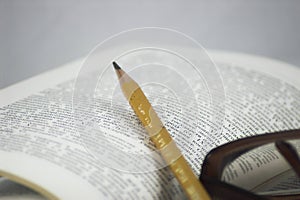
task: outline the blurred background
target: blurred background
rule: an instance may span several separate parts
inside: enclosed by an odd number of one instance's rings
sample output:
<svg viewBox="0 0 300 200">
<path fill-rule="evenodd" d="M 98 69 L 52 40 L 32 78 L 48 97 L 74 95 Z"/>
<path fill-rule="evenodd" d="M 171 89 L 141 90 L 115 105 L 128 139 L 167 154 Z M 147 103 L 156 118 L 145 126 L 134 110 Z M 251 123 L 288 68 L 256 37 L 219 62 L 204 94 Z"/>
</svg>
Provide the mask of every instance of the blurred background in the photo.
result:
<svg viewBox="0 0 300 200">
<path fill-rule="evenodd" d="M 87 1 L 81 0 L 67 0 L 61 1 L 45 0 L 41 1 L 35 0 L 0 0 L 0 89 L 19 81 L 68 62 L 80 57 L 86 56 L 93 47 L 108 37 L 121 31 L 138 27 L 153 26 L 175 29 L 193 37 L 207 49 L 214 49 L 241 52 L 265 56 L 284 61 L 295 65 L 300 66 L 300 1 L 296 0 L 251 0 L 212 0 L 208 1 L 190 0 L 128 0 L 124 1 L 108 0 Z"/>
</svg>

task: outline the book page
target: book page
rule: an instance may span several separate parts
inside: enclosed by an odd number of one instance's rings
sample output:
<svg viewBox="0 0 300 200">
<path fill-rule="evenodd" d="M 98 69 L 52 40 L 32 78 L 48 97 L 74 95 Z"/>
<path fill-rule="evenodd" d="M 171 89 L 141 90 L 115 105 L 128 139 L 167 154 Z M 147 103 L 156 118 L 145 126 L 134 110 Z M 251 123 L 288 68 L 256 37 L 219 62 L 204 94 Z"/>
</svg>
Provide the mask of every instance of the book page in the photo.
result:
<svg viewBox="0 0 300 200">
<path fill-rule="evenodd" d="M 1 125 L 0 144 L 0 174 L 35 189 L 50 199 L 115 199 L 119 198 L 140 199 L 185 199 L 184 195 L 176 180 L 167 168 L 145 173 L 128 173 L 101 165 L 81 144 L 75 130 L 72 115 L 72 90 L 79 63 L 75 66 L 69 66 L 57 70 L 50 74 L 45 74 L 21 84 L 3 90 L 0 94 L 1 98 L 0 119 Z M 197 117 L 202 120 L 200 124 L 189 123 L 185 124 L 185 129 L 197 130 L 196 135 L 191 143 L 187 143 L 184 139 L 189 132 L 179 132 L 173 124 L 179 123 L 176 117 L 166 121 L 166 126 L 174 138 L 196 174 L 199 175 L 204 156 L 213 148 L 223 143 L 247 136 L 285 129 L 299 128 L 299 100 L 300 96 L 299 85 L 291 85 L 289 81 L 297 82 L 298 78 L 291 78 L 287 81 L 279 79 L 259 70 L 261 66 L 269 65 L 281 68 L 280 74 L 289 74 L 289 69 L 293 71 L 293 67 L 268 60 L 251 57 L 251 69 L 247 69 L 249 57 L 240 55 L 233 56 L 229 54 L 230 62 L 223 53 L 212 53 L 211 55 L 218 65 L 223 78 L 226 95 L 226 114 L 221 135 L 211 135 L 207 130 L 213 125 L 209 120 L 208 114 L 211 112 L 204 107 Z M 98 123 L 110 133 L 115 131 L 117 133 L 125 132 L 140 133 L 144 131 L 133 113 L 129 113 L 125 108 L 116 108 L 115 112 L 107 112 L 107 102 L 100 102 L 101 106 Z M 169 98 L 160 98 L 160 109 L 170 116 L 174 116 L 178 110 L 177 105 L 168 103 Z M 110 116 L 117 113 L 123 116 L 122 124 L 108 123 L 106 121 L 116 121 Z M 116 138 L 123 142 L 117 142 L 120 148 L 127 148 L 129 144 L 125 138 Z M 36 82 L 46 80 L 52 84 L 42 87 Z M 22 94 L 30 87 L 30 94 Z M 59 78 L 67 73 L 69 77 Z M 108 136 L 113 142 L 114 135 Z M 163 117 L 164 112 L 158 113 Z M 151 87 L 148 93 L 151 96 Z"/>
<path fill-rule="evenodd" d="M 285 194 L 285 195 L 292 194 L 299 194 L 299 190 L 300 182 L 297 176 L 293 170 L 291 169 L 290 169 L 272 178 L 268 181 L 258 186 L 253 190 L 257 193 L 264 194 L 270 194 L 274 195 L 276 194 L 280 195 Z"/>
<path fill-rule="evenodd" d="M 250 135 L 260 133 L 300 128 L 299 110 L 296 109 L 299 101 L 299 88 L 300 84 L 298 79 L 299 69 L 288 66 L 278 67 L 281 63 L 274 63 L 270 60 L 266 59 L 264 64 L 254 70 L 261 72 L 263 74 L 256 74 L 251 70 L 251 66 L 260 59 L 265 60 L 262 58 L 248 56 L 248 62 L 243 65 L 243 68 L 248 70 L 247 78 L 240 78 L 243 83 L 243 88 L 236 90 L 233 98 L 241 100 L 240 105 L 233 109 L 235 103 L 228 108 L 226 112 L 239 112 L 236 122 L 236 126 L 228 125 L 234 130 Z M 227 171 L 223 176 L 224 180 L 240 187 L 256 191 L 263 191 L 256 188 L 260 185 L 268 183 L 275 177 L 291 169 L 288 164 L 273 145 L 266 145 L 243 156 L 227 167 Z M 239 65 L 239 62 L 246 57 L 236 55 L 237 59 L 233 59 L 232 65 Z M 291 189 L 299 188 L 298 182 L 293 182 L 295 186 Z M 230 89 L 227 95 L 227 101 L 231 98 Z M 232 57 L 228 55 L 226 59 L 229 63 Z M 298 149 L 298 142 L 295 147 Z M 285 69 L 289 73 L 284 73 Z M 227 131 L 231 131 L 227 126 Z M 266 186 L 262 188 L 271 188 Z"/>
</svg>

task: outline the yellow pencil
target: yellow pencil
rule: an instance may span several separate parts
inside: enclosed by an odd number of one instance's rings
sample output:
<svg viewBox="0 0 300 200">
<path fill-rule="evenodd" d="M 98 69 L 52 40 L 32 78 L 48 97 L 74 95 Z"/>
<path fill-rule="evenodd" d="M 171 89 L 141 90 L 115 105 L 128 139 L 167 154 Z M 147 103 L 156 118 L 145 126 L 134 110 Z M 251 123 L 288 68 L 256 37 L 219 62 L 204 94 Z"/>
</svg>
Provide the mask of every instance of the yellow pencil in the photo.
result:
<svg viewBox="0 0 300 200">
<path fill-rule="evenodd" d="M 152 107 L 148 100 L 139 86 L 133 79 L 124 72 L 116 62 L 112 62 L 116 72 L 123 92 L 129 103 L 143 125 L 146 129 L 152 141 L 160 152 L 162 156 L 177 179 L 189 199 L 197 200 L 199 199 L 206 200 L 211 199 L 203 186 L 197 178 L 190 167 L 178 148 L 173 140 L 171 136 L 163 125 L 161 121 Z"/>
</svg>

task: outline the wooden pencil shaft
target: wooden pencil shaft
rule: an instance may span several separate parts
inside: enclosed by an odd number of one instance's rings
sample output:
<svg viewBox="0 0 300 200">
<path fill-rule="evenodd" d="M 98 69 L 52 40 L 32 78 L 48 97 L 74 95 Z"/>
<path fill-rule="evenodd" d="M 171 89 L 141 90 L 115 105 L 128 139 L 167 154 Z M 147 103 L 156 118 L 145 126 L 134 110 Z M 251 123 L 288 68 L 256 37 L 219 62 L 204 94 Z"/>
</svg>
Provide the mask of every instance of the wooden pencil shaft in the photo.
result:
<svg viewBox="0 0 300 200">
<path fill-rule="evenodd" d="M 115 64 L 114 65 L 119 78 L 122 90 L 129 103 L 143 125 L 146 129 L 151 139 L 158 150 L 161 150 L 160 153 L 179 182 L 189 199 L 201 199 L 206 200 L 210 198 L 206 191 L 200 182 L 194 174 L 192 170 L 183 156 L 167 130 L 163 125 L 161 121 L 156 113 L 153 109 L 150 103 L 137 83 L 126 74 L 119 66 Z"/>
</svg>

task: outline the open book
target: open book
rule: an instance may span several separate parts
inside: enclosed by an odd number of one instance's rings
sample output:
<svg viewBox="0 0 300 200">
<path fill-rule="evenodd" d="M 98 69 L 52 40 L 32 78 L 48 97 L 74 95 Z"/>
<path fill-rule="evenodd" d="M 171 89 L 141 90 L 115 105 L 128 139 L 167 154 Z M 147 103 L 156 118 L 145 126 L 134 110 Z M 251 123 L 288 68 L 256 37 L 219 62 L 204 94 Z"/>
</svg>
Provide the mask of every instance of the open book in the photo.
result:
<svg viewBox="0 0 300 200">
<path fill-rule="evenodd" d="M 71 133 L 74 125 L 70 118 L 72 111 L 72 88 L 81 64 L 81 60 L 74 62 L 11 86 L 0 91 L 0 176 L 0 199 L 79 199 L 185 199 L 183 192 L 175 179 L 167 168 L 145 173 L 128 173 L 106 167 L 94 161 Z M 205 156 L 212 148 L 230 141 L 247 136 L 281 130 L 300 128 L 300 68 L 266 58 L 236 53 L 211 51 L 209 54 L 217 65 L 223 80 L 226 95 L 225 116 L 221 134 L 215 137 L 205 133 L 205 127 L 211 124 L 205 120 L 199 129 L 199 138 L 188 146 L 176 141 L 195 173 L 199 175 L 202 162 Z M 281 161 L 280 156 L 274 156 L 268 150 L 264 160 L 257 160 L 260 164 L 244 159 L 229 167 L 235 174 L 224 174 L 224 179 L 233 183 L 251 190 L 255 190 L 269 181 L 275 176 L 289 171 L 289 167 Z M 37 192 L 36 193 L 10 181 L 21 184 Z M 177 134 L 183 134 L 174 132 L 174 138 L 181 138 Z M 193 125 L 186 124 L 193 130 Z M 137 127 L 139 122 L 135 121 Z M 202 117 L 200 112 L 198 117 Z M 291 188 L 295 185 L 290 184 Z M 275 185 L 271 187 L 279 187 Z"/>
</svg>

